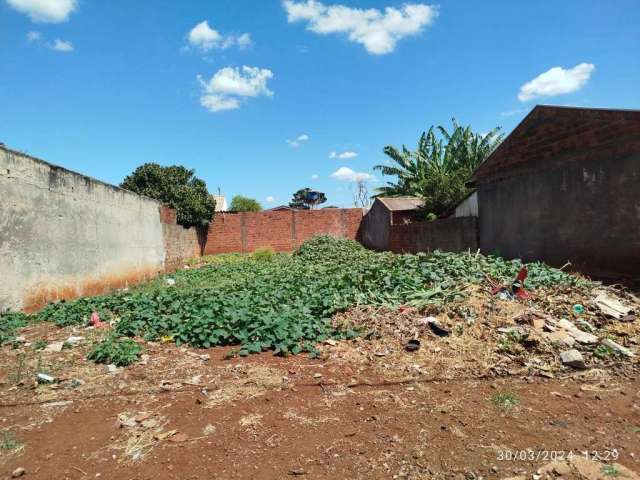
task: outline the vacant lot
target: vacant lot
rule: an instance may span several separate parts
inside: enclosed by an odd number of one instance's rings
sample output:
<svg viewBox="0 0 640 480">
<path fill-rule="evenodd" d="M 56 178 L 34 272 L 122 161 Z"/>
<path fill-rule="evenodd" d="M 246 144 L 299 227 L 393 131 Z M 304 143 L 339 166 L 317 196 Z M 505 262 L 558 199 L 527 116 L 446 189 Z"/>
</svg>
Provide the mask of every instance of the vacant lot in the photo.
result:
<svg viewBox="0 0 640 480">
<path fill-rule="evenodd" d="M 539 264 L 530 265 L 523 298 L 512 295 L 511 284 L 522 265 L 474 254 L 393 255 L 369 252 L 348 241 L 317 237 L 291 256 L 260 252 L 251 256 L 208 257 L 172 276 L 113 295 L 51 305 L 35 316 L 5 315 L 0 323 L 0 475 L 24 474 L 26 478 L 292 478 L 502 478 L 531 475 L 541 468 L 541 476 L 572 478 L 633 478 L 632 470 L 640 470 L 640 403 L 637 348 L 638 339 L 637 299 L 625 290 L 608 288 Z"/>
</svg>

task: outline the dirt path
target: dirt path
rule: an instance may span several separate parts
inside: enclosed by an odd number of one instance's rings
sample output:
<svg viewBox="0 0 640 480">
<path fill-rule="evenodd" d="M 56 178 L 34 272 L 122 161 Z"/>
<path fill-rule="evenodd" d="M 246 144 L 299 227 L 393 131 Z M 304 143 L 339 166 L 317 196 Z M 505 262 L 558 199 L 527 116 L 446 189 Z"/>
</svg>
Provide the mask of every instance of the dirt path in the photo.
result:
<svg viewBox="0 0 640 480">
<path fill-rule="evenodd" d="M 11 430 L 21 447 L 4 451 L 0 461 L 0 477 L 24 467 L 28 479 L 220 479 L 335 478 L 502 478 L 531 473 L 560 453 L 589 451 L 607 463 L 617 463 L 640 472 L 640 380 L 616 377 L 597 382 L 576 379 L 513 378 L 480 380 L 422 381 L 385 385 L 382 379 L 371 378 L 350 387 L 345 376 L 323 368 L 320 362 L 303 370 L 300 358 L 273 360 L 263 355 L 233 361 L 243 372 L 235 398 L 233 389 L 225 388 L 225 399 L 215 385 L 182 385 L 176 392 L 170 384 L 152 394 L 113 394 L 108 397 L 38 405 L 0 407 L 1 428 Z M 264 384 L 252 368 L 267 368 L 279 380 Z M 526 459 L 529 449 L 538 459 Z M 603 471 L 615 478 L 616 469 Z"/>
</svg>

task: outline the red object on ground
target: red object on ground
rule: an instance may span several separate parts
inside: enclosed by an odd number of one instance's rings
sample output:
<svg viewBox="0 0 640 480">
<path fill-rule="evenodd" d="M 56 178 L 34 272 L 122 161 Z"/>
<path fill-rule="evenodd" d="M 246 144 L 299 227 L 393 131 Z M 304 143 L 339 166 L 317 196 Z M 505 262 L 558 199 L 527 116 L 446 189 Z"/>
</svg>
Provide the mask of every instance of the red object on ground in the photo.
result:
<svg viewBox="0 0 640 480">
<path fill-rule="evenodd" d="M 107 327 L 105 323 L 101 321 L 98 313 L 94 311 L 91 315 L 90 324 L 96 328 L 100 328 Z"/>
<path fill-rule="evenodd" d="M 502 285 L 498 285 L 492 289 L 491 294 L 494 295 L 498 294 L 501 291 L 505 289 L 506 288 Z"/>
<path fill-rule="evenodd" d="M 525 300 L 530 298 L 530 294 L 525 290 L 524 286 L 524 282 L 528 275 L 528 270 L 526 266 L 523 266 L 518 273 L 514 282 L 512 285 L 512 291 L 515 296 L 521 300 Z"/>
<path fill-rule="evenodd" d="M 524 286 L 524 282 L 528 275 L 528 270 L 526 266 L 523 266 L 520 270 L 518 274 L 517 273 L 516 281 L 519 282 Z"/>
</svg>

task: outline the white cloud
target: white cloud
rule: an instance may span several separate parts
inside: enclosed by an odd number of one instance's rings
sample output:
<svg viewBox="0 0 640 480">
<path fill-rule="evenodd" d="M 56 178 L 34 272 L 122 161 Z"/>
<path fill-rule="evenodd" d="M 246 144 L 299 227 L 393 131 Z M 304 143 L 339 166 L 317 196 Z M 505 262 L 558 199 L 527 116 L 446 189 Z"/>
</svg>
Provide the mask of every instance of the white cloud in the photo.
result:
<svg viewBox="0 0 640 480">
<path fill-rule="evenodd" d="M 312 180 L 315 180 L 319 178 L 319 175 L 317 174 L 313 174 L 311 177 Z"/>
<path fill-rule="evenodd" d="M 20 12 L 28 15 L 33 22 L 54 23 L 58 23 L 66 21 L 71 13 L 75 10 L 77 4 L 77 0 L 6 0 L 9 5 Z"/>
<path fill-rule="evenodd" d="M 29 42 L 33 42 L 41 40 L 42 36 L 42 35 L 40 32 L 36 31 L 31 31 L 27 33 L 27 39 Z"/>
<path fill-rule="evenodd" d="M 587 63 L 581 63 L 570 69 L 565 69 L 561 67 L 554 67 L 521 86 L 518 96 L 518 98 L 522 103 L 540 97 L 547 97 L 576 92 L 582 88 L 588 81 L 592 73 L 595 69 L 595 65 Z"/>
<path fill-rule="evenodd" d="M 273 92 L 268 89 L 267 83 L 269 79 L 273 78 L 273 73 L 268 69 L 262 69 L 255 67 L 244 66 L 240 68 L 225 67 L 214 74 L 208 81 L 198 74 L 197 78 L 202 88 L 200 102 L 204 107 L 213 112 L 236 109 L 240 107 L 240 101 L 242 97 L 272 96 Z"/>
<path fill-rule="evenodd" d="M 271 196 L 267 196 L 265 199 L 266 202 L 269 203 L 273 203 L 275 201 L 275 197 Z"/>
<path fill-rule="evenodd" d="M 217 112 L 221 111 L 238 109 L 240 106 L 239 100 L 236 98 L 210 94 L 205 94 L 201 96 L 200 101 L 201 105 L 208 109 L 209 111 L 213 112 Z"/>
<path fill-rule="evenodd" d="M 306 134 L 300 134 L 296 139 L 292 140 L 287 139 L 286 142 L 289 146 L 293 148 L 297 148 L 301 146 L 304 142 L 308 141 L 310 137 Z"/>
<path fill-rule="evenodd" d="M 249 33 L 245 33 L 239 36 L 230 35 L 224 36 L 210 26 L 207 20 L 205 20 L 193 27 L 188 35 L 188 40 L 191 45 L 205 52 L 215 49 L 226 49 L 235 45 L 241 48 L 246 48 L 252 45 L 251 37 Z"/>
<path fill-rule="evenodd" d="M 375 179 L 372 175 L 362 172 L 356 172 L 351 169 L 347 167 L 341 167 L 329 176 L 333 178 L 342 181 L 352 182 L 361 181 L 369 181 Z"/>
<path fill-rule="evenodd" d="M 67 53 L 71 52 L 75 49 L 74 48 L 71 42 L 58 39 L 57 39 L 52 43 L 47 43 L 46 46 L 51 49 L 57 51 Z"/>
<path fill-rule="evenodd" d="M 200 48 L 205 51 L 207 51 L 218 45 L 222 39 L 222 36 L 215 30 L 211 28 L 206 20 L 193 27 L 188 36 L 189 43 L 194 46 Z"/>
<path fill-rule="evenodd" d="M 41 32 L 35 31 L 29 31 L 27 34 L 27 41 L 30 43 L 36 43 L 39 45 L 43 45 L 47 48 L 56 51 L 65 53 L 69 53 L 74 51 L 73 44 L 69 41 L 65 41 L 60 39 L 56 39 L 52 42 L 43 43 L 44 38 Z"/>
<path fill-rule="evenodd" d="M 386 54 L 393 51 L 398 41 L 407 36 L 419 34 L 425 26 L 430 25 L 438 15 L 438 7 L 422 4 L 405 4 L 399 9 L 392 7 L 386 7 L 383 12 L 377 9 L 364 9 L 352 8 L 342 5 L 332 5 L 328 6 L 316 0 L 308 0 L 299 2 L 291 0 L 284 0 L 283 5 L 288 15 L 288 23 L 306 21 L 308 30 L 321 34 L 342 33 L 347 35 L 350 41 L 362 44 L 370 54 Z"/>
<path fill-rule="evenodd" d="M 338 158 L 339 159 L 349 159 L 354 158 L 358 156 L 358 153 L 354 151 L 345 151 L 340 153 L 333 151 L 329 153 L 329 158 L 334 159 Z"/>
<path fill-rule="evenodd" d="M 253 44 L 251 37 L 249 33 L 245 33 L 236 38 L 236 42 L 240 48 L 246 48 L 252 46 Z"/>
</svg>

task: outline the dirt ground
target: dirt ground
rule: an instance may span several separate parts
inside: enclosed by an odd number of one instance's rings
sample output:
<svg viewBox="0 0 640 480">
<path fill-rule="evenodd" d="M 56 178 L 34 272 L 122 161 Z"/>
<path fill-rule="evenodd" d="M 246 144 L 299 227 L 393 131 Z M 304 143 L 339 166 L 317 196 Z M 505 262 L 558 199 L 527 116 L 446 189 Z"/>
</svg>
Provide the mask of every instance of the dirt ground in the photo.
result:
<svg viewBox="0 0 640 480">
<path fill-rule="evenodd" d="M 169 345 L 151 344 L 143 362 L 111 373 L 103 366 L 81 361 L 82 353 L 69 350 L 41 355 L 41 363 L 57 364 L 85 380 L 77 387 L 61 378 L 58 384 L 25 388 L 4 386 L 0 395 L 0 426 L 18 447 L 2 450 L 0 474 L 9 478 L 16 469 L 25 468 L 25 479 L 105 479 L 314 478 L 505 478 L 531 474 L 554 459 L 589 456 L 598 460 L 600 478 L 626 478 L 624 467 L 640 472 L 640 381 L 633 372 L 609 372 L 599 369 L 565 373 L 558 378 L 511 375 L 497 377 L 439 378 L 430 374 L 428 362 L 417 365 L 423 375 L 383 375 L 386 356 L 358 362 L 344 352 L 355 352 L 362 341 L 323 346 L 323 358 L 312 360 L 305 356 L 281 358 L 268 353 L 225 361 L 226 348 L 197 351 Z M 69 334 L 41 324 L 26 334 L 38 336 Z M 575 472 L 562 478 L 584 478 Z M 13 352 L 3 351 L 3 360 Z"/>
<path fill-rule="evenodd" d="M 19 342 L 0 348 L 0 478 L 42 479 L 274 479 L 298 477 L 313 479 L 357 478 L 478 480 L 511 478 L 539 480 L 560 478 L 585 480 L 639 478 L 640 465 L 640 361 L 637 350 L 640 321 L 605 318 L 587 298 L 564 292 L 525 302 L 498 300 L 482 289 L 470 292 L 467 302 L 433 312 L 434 318 L 447 333 L 438 335 L 415 309 L 354 308 L 334 319 L 376 333 L 351 340 L 329 340 L 320 346 L 320 358 L 301 355 L 283 358 L 268 352 L 243 358 L 226 358 L 230 348 L 198 350 L 169 343 L 142 342 L 145 352 L 139 362 L 121 369 L 87 362 L 86 354 L 106 332 L 102 329 L 79 327 L 58 328 L 46 322 L 22 328 Z M 564 317 L 596 333 L 598 339 L 613 337 L 636 355 L 619 355 L 601 347 L 582 330 L 565 330 L 559 320 Z M 583 368 L 572 368 L 561 363 L 559 353 L 574 342 L 585 358 Z M 407 339 L 419 339 L 420 349 L 410 352 L 406 349 Z M 50 383 L 35 380 L 43 370 L 56 379 Z M 585 304 L 585 312 L 573 312 L 577 301 Z"/>
</svg>

